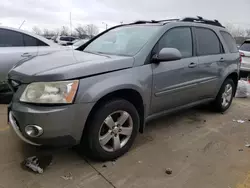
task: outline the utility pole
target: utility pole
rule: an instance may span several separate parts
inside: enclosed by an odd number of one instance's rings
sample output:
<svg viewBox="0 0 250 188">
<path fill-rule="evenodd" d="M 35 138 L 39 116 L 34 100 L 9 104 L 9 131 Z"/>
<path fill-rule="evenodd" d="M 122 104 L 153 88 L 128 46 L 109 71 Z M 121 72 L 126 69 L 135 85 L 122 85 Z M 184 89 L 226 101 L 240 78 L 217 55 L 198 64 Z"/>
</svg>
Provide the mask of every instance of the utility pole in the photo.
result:
<svg viewBox="0 0 250 188">
<path fill-rule="evenodd" d="M 25 22 L 25 19 L 19 27 L 19 29 L 22 27 Z"/>
<path fill-rule="evenodd" d="M 105 26 L 106 30 L 108 29 L 108 24 L 104 22 L 101 23 L 106 25 Z"/>
<path fill-rule="evenodd" d="M 71 35 L 72 37 L 72 24 L 71 11 L 70 13 L 70 25 Z"/>
</svg>

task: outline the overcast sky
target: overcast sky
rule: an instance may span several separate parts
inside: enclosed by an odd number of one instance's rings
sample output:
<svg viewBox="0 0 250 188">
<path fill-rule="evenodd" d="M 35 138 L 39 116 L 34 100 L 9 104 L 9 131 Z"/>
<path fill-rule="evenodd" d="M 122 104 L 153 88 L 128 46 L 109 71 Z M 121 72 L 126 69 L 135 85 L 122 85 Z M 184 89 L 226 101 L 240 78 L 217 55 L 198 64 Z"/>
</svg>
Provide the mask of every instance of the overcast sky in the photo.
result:
<svg viewBox="0 0 250 188">
<path fill-rule="evenodd" d="M 31 30 L 35 25 L 42 28 L 56 28 L 70 25 L 70 11 L 72 15 L 72 25 L 75 27 L 80 24 L 88 24 L 92 23 L 97 25 L 101 29 L 105 28 L 104 22 L 110 26 L 118 24 L 123 21 L 125 23 L 141 19 L 155 19 L 178 18 L 186 16 L 194 16 L 199 15 L 211 19 L 217 19 L 223 23 L 232 23 L 237 24 L 243 27 L 250 27 L 250 0 L 167 0 L 88 0 L 0 0 L 0 21 L 1 25 L 13 27 L 18 27 L 25 19 L 25 22 L 22 28 L 23 29 Z"/>
</svg>

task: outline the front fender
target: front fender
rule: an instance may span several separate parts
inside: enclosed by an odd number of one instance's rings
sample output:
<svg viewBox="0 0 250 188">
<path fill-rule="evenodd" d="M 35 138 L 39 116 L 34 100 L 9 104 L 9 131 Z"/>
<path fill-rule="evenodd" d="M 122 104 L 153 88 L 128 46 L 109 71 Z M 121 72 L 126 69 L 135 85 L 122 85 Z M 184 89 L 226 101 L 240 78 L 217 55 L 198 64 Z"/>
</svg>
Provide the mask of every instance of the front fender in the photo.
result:
<svg viewBox="0 0 250 188">
<path fill-rule="evenodd" d="M 99 75 L 87 78 L 81 79 L 76 98 L 75 103 L 85 103 L 96 102 L 104 96 L 115 91 L 123 89 L 132 89 L 138 92 L 142 97 L 144 102 L 149 102 L 151 94 L 151 80 L 152 78 L 151 69 L 150 69 L 143 66 L 141 67 L 126 69 L 109 73 Z"/>
</svg>

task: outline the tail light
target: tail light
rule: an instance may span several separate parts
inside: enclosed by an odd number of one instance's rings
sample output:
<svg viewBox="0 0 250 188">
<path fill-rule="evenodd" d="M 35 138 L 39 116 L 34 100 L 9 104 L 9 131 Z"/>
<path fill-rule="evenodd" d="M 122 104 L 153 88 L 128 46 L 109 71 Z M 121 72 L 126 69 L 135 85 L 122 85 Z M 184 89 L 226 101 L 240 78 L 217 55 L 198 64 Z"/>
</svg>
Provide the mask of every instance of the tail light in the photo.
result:
<svg viewBox="0 0 250 188">
<path fill-rule="evenodd" d="M 241 52 L 240 53 L 240 64 L 242 61 L 242 57 L 245 57 L 245 54 Z"/>
</svg>

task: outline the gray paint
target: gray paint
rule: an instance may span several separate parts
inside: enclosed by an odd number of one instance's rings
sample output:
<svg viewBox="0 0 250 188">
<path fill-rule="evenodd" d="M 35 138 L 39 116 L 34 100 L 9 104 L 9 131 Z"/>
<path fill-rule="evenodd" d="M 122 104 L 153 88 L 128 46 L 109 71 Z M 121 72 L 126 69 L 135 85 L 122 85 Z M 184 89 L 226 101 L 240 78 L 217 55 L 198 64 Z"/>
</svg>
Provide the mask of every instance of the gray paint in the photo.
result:
<svg viewBox="0 0 250 188">
<path fill-rule="evenodd" d="M 213 100 L 216 96 L 223 82 L 230 73 L 239 73 L 239 53 L 230 54 L 219 32 L 226 29 L 220 27 L 216 27 L 204 24 L 181 22 L 172 22 L 162 26 L 156 35 L 152 37 L 134 57 L 117 56 L 92 54 L 78 51 L 73 51 L 69 50 L 51 53 L 36 57 L 15 67 L 9 74 L 9 78 L 18 80 L 24 83 L 20 86 L 13 99 L 12 110 L 14 111 L 14 115 L 23 127 L 28 124 L 35 124 L 46 127 L 47 131 L 40 137 L 47 137 L 60 136 L 64 134 L 70 134 L 79 143 L 85 122 L 93 106 L 104 96 L 115 91 L 123 89 L 131 89 L 136 91 L 142 96 L 146 120 L 183 108 L 190 107 L 195 105 Z M 156 63 L 150 63 L 150 55 L 153 48 L 163 34 L 171 28 L 182 26 L 199 26 L 212 29 L 217 33 L 225 49 L 225 54 L 185 58 L 179 60 Z M 80 79 L 80 83 L 74 104 L 70 105 L 45 107 L 20 103 L 19 99 L 27 84 L 32 82 L 45 81 L 67 80 L 69 79 Z M 32 65 L 37 65 L 30 69 Z"/>
</svg>

